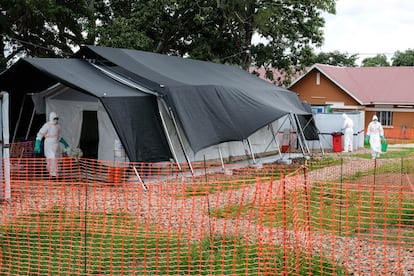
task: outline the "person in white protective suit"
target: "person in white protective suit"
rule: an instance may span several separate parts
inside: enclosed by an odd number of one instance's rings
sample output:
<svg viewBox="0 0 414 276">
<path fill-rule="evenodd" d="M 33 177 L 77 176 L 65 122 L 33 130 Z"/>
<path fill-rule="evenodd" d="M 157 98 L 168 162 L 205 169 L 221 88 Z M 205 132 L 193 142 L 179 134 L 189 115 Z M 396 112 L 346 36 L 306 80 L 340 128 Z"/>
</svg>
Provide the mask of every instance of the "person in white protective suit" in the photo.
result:
<svg viewBox="0 0 414 276">
<path fill-rule="evenodd" d="M 344 148 L 343 152 L 352 152 L 353 150 L 353 133 L 354 133 L 353 129 L 354 123 L 353 125 L 353 120 L 346 115 L 348 114 L 343 113 L 342 116 L 344 120 L 343 128 L 344 134 Z"/>
<path fill-rule="evenodd" d="M 387 141 L 384 137 L 384 133 L 383 128 L 376 115 L 374 115 L 371 122 L 369 123 L 365 139 L 365 143 L 368 144 L 369 141 L 371 151 L 372 159 L 375 159 L 380 157 L 381 149 L 381 141 L 385 143 Z"/>
<path fill-rule="evenodd" d="M 47 165 L 47 169 L 51 177 L 56 178 L 58 177 L 58 163 L 56 158 L 61 157 L 61 153 L 59 150 L 59 142 L 63 144 L 65 148 L 69 148 L 69 145 L 67 143 L 60 135 L 59 115 L 55 112 L 51 112 L 49 115 L 49 121 L 42 126 L 37 134 L 36 138 L 35 149 L 35 153 L 40 153 L 40 146 L 42 138 L 45 138 L 44 143 L 44 154 L 46 158 Z"/>
</svg>

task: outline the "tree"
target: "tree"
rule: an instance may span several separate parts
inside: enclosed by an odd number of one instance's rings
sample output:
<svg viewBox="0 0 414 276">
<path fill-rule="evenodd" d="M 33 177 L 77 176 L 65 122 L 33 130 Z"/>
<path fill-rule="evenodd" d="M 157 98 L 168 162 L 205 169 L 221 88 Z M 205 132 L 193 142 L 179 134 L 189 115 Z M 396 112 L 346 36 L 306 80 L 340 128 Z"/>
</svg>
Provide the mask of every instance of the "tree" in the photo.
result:
<svg viewBox="0 0 414 276">
<path fill-rule="evenodd" d="M 89 32 L 95 37 L 99 45 L 147 50 L 160 53 L 171 54 L 222 63 L 235 64 L 247 69 L 252 63 L 257 66 L 274 67 L 289 72 L 293 66 L 302 65 L 300 58 L 306 49 L 313 46 L 320 46 L 323 41 L 323 34 L 322 29 L 325 23 L 321 12 L 335 13 L 335 0 L 321 0 L 317 1 L 299 0 L 282 1 L 278 0 L 149 0 L 134 1 L 128 0 L 111 0 L 96 6 L 96 11 L 101 22 L 95 32 Z M 266 41 L 255 44 L 253 40 L 253 34 L 257 34 Z"/>
<path fill-rule="evenodd" d="M 67 56 L 72 53 L 71 49 L 82 43 L 96 44 L 114 47 L 130 48 L 189 57 L 204 60 L 238 65 L 247 70 L 252 63 L 257 66 L 274 67 L 289 74 L 294 66 L 304 66 L 301 58 L 308 49 L 322 44 L 324 20 L 321 12 L 335 13 L 335 0 L 320 0 L 316 1 L 300 0 L 122 0 L 5 0 L 0 0 L 1 13 L 0 20 L 3 40 L 2 49 L 7 62 L 21 55 L 42 56 Z M 252 40 L 255 33 L 267 42 L 256 43 Z"/>
<path fill-rule="evenodd" d="M 342 66 L 353 67 L 357 66 L 356 61 L 358 58 L 358 54 L 353 54 L 351 55 L 347 53 L 342 53 L 338 51 L 326 52 L 321 52 L 317 54 L 314 53 L 313 49 L 308 48 L 306 52 L 303 52 L 304 56 L 303 55 L 301 59 L 304 66 L 310 66 L 317 63 L 322 64 L 326 64 L 336 66 Z"/>
<path fill-rule="evenodd" d="M 72 47 L 79 45 L 83 40 L 82 32 L 90 20 L 92 15 L 89 3 L 84 0 L 33 0 L 29 1 L 23 0 L 0 0 L 0 28 L 2 39 L 0 46 L 1 55 L 0 60 L 4 65 L 11 62 L 19 57 L 26 56 L 46 57 L 65 56 L 72 54 Z"/>
<path fill-rule="evenodd" d="M 369 57 L 362 60 L 361 66 L 364 67 L 383 67 L 390 66 L 390 65 L 385 54 L 378 54 L 374 57 Z"/>
<path fill-rule="evenodd" d="M 392 61 L 392 66 L 414 66 L 414 50 L 412 49 L 408 49 L 404 52 L 396 51 L 391 59 Z"/>
</svg>

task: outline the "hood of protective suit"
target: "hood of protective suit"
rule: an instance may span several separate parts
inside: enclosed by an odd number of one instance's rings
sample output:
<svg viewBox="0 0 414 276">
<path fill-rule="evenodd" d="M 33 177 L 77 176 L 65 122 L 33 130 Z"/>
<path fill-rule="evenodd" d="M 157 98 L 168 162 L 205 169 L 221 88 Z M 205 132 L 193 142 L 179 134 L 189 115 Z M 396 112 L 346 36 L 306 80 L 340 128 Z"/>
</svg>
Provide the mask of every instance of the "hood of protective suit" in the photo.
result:
<svg viewBox="0 0 414 276">
<path fill-rule="evenodd" d="M 344 113 L 343 112 L 342 117 L 343 119 L 347 119 L 349 117 Z"/>
<path fill-rule="evenodd" d="M 372 119 L 374 122 L 375 120 L 378 121 L 378 118 L 375 114 Z"/>
<path fill-rule="evenodd" d="M 57 121 L 54 121 L 55 118 L 59 118 L 59 116 L 57 112 L 51 112 L 49 115 L 49 122 L 56 123 L 57 125 Z"/>
</svg>

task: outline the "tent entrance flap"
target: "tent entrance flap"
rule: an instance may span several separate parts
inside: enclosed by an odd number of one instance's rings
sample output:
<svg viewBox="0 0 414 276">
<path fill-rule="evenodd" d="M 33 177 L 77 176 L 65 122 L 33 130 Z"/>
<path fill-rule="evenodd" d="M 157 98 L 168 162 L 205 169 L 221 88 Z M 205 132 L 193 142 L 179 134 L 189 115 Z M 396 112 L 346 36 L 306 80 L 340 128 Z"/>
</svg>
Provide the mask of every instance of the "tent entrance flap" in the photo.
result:
<svg viewBox="0 0 414 276">
<path fill-rule="evenodd" d="M 169 161 L 172 157 L 164 132 L 161 119 L 158 111 L 158 107 L 156 97 L 151 95 L 130 97 L 111 97 L 101 98 L 102 103 L 107 111 L 109 116 L 129 158 L 130 161 L 137 162 L 146 162 Z"/>
</svg>

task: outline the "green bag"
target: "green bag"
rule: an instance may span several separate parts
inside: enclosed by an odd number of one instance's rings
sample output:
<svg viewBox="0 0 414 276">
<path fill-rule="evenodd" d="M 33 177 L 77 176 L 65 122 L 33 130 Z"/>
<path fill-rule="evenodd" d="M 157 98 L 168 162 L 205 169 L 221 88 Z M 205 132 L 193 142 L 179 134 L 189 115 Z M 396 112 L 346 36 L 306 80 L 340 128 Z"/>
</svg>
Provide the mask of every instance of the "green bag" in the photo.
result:
<svg viewBox="0 0 414 276">
<path fill-rule="evenodd" d="M 385 142 L 381 144 L 381 150 L 382 152 L 386 152 L 387 150 L 388 144 Z"/>
</svg>

